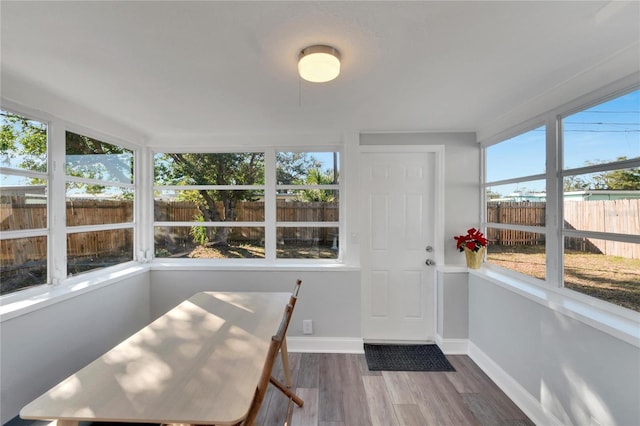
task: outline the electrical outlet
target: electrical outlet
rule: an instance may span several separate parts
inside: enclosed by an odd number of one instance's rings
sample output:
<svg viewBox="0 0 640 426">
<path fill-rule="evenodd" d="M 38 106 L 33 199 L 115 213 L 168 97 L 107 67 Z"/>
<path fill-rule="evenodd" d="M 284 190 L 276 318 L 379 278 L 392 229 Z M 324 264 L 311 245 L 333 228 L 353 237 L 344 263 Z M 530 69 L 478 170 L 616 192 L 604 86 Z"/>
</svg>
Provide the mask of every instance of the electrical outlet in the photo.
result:
<svg viewBox="0 0 640 426">
<path fill-rule="evenodd" d="M 303 320 L 303 334 L 311 334 L 313 333 L 312 320 L 310 319 L 306 320 Z"/>
</svg>

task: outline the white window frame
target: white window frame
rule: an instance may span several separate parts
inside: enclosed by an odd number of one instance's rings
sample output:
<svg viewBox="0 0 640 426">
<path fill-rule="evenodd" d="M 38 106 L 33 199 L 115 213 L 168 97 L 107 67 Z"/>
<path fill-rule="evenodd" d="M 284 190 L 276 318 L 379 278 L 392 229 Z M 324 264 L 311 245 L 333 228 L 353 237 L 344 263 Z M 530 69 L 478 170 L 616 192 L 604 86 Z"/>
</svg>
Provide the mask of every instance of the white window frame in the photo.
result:
<svg viewBox="0 0 640 426">
<path fill-rule="evenodd" d="M 46 198 L 46 208 L 47 216 L 45 228 L 36 228 L 24 230 L 3 231 L 0 237 L 3 240 L 38 237 L 47 237 L 46 270 L 46 281 L 41 284 L 23 288 L 1 296 L 0 297 L 6 296 L 18 293 L 23 291 L 48 285 L 52 283 L 53 260 L 51 255 L 55 252 L 52 245 L 51 227 L 52 219 L 52 175 L 53 163 L 51 151 L 52 141 L 50 120 L 31 113 L 19 107 L 11 105 L 6 106 L 2 105 L 3 110 L 30 120 L 36 121 L 47 126 L 47 152 L 46 156 L 47 168 L 47 172 L 42 172 L 4 167 L 0 167 L 0 173 L 4 175 L 22 176 L 20 177 L 43 179 L 47 181 Z"/>
<path fill-rule="evenodd" d="M 303 148 L 298 147 L 296 148 L 290 148 L 274 149 L 274 167 L 273 174 L 275 186 L 271 192 L 274 194 L 273 202 L 274 204 L 273 209 L 275 225 L 273 228 L 273 239 L 272 241 L 275 245 L 276 239 L 276 231 L 278 227 L 283 227 L 303 228 L 307 227 L 322 228 L 338 228 L 338 241 L 344 241 L 342 238 L 342 211 L 341 198 L 342 167 L 343 155 L 339 148 L 332 149 L 322 148 L 315 149 L 307 147 Z M 337 152 L 339 155 L 338 170 L 340 174 L 338 184 L 322 185 L 310 185 L 306 184 L 300 185 L 280 185 L 275 182 L 275 173 L 276 157 L 276 152 L 310 153 L 319 152 Z M 275 195 L 279 189 L 290 190 L 334 190 L 338 191 L 339 209 L 339 218 L 338 222 L 329 221 L 325 222 L 288 222 L 275 220 L 276 214 Z M 338 262 L 342 263 L 342 248 L 343 244 L 339 244 L 338 249 L 339 249 L 337 259 L 292 259 L 282 258 L 277 261 L 298 262 L 310 262 L 317 263 L 328 262 L 333 263 Z M 275 259 L 275 247 L 274 245 L 273 253 Z"/>
<path fill-rule="evenodd" d="M 532 178 L 539 175 L 529 176 L 497 182 L 486 182 L 486 151 L 487 147 L 510 139 L 538 127 L 543 123 L 546 125 L 546 173 L 538 177 L 546 179 L 546 219 L 544 228 L 536 227 L 504 226 L 505 229 L 514 229 L 546 233 L 546 278 L 543 284 L 562 296 L 587 304 L 593 308 L 637 321 L 640 314 L 603 300 L 564 288 L 564 251 L 563 242 L 565 236 L 577 236 L 626 242 L 640 243 L 640 236 L 573 230 L 565 230 L 563 226 L 563 181 L 565 176 L 577 174 L 589 173 L 640 166 L 640 159 L 635 159 L 568 169 L 563 169 L 562 146 L 562 119 L 576 113 L 640 89 L 640 85 L 636 81 L 630 84 L 624 80 L 603 88 L 532 119 L 491 138 L 481 141 L 481 222 L 484 232 L 488 226 L 496 228 L 498 224 L 487 223 L 486 212 L 486 191 L 489 186 Z M 539 285 L 542 281 L 518 272 L 490 264 L 489 269 L 514 278 L 524 283 Z"/>
<path fill-rule="evenodd" d="M 547 172 L 530 175 L 524 175 L 516 177 L 486 182 L 487 154 L 487 147 L 508 141 L 513 138 L 544 126 L 548 136 L 549 131 L 549 123 L 540 120 L 530 123 L 527 127 L 519 128 L 517 132 L 509 133 L 509 136 L 503 137 L 497 142 L 481 146 L 481 222 L 483 231 L 486 235 L 488 227 L 496 229 L 510 230 L 536 233 L 545 235 L 545 241 L 548 241 L 549 232 L 548 215 L 545 219 L 545 226 L 520 225 L 516 224 L 496 223 L 487 221 L 487 190 L 491 187 L 516 183 L 522 183 L 541 180 L 545 180 L 547 196 L 547 209 L 548 207 L 549 181 Z M 545 281 L 547 281 L 549 276 L 549 262 L 552 261 L 547 247 L 545 247 L 545 253 L 547 264 L 547 269 L 545 273 Z M 510 273 L 521 275 L 528 280 L 542 281 L 536 278 L 522 274 L 512 270 L 493 265 Z M 546 149 L 548 153 L 548 145 Z"/>
<path fill-rule="evenodd" d="M 63 207 L 62 222 L 65 231 L 64 238 L 56 247 L 60 248 L 64 242 L 64 278 L 73 278 L 110 268 L 95 268 L 70 276 L 67 272 L 68 267 L 66 238 L 68 234 L 112 230 L 129 229 L 133 231 L 132 258 L 128 261 L 109 267 L 117 267 L 138 260 L 137 254 L 138 250 L 137 226 L 139 214 L 137 183 L 140 179 L 138 169 L 139 162 L 138 157 L 139 149 L 126 142 L 90 129 L 67 125 L 62 132 L 61 149 L 60 169 L 62 184 L 60 190 L 63 195 L 62 202 Z M 133 191 L 133 216 L 131 222 L 93 225 L 80 225 L 68 226 L 66 220 L 66 186 L 68 182 L 125 188 Z M 66 135 L 67 131 L 128 150 L 132 152 L 134 172 L 133 177 L 133 183 L 128 183 L 71 176 L 66 174 Z"/>
<path fill-rule="evenodd" d="M 149 158 L 146 160 L 150 170 L 144 175 L 149 177 L 152 187 L 146 202 L 149 211 L 145 217 L 149 218 L 150 230 L 146 239 L 146 261 L 169 264 L 190 263 L 221 265 L 221 264 L 264 265 L 282 265 L 287 264 L 316 266 L 326 264 L 343 264 L 344 244 L 340 245 L 337 259 L 298 259 L 276 258 L 276 248 L 277 244 L 276 231 L 277 227 L 325 227 L 338 228 L 339 240 L 344 242 L 344 204 L 343 197 L 339 196 L 339 222 L 277 222 L 276 217 L 276 197 L 277 189 L 326 189 L 337 190 L 340 194 L 344 194 L 342 173 L 344 160 L 344 155 L 341 147 L 332 145 L 299 147 L 281 146 L 266 146 L 218 147 L 214 150 L 201 147 L 188 147 L 177 150 L 155 147 L 149 151 Z M 184 190 L 189 189 L 248 189 L 264 191 L 265 207 L 264 222 L 223 222 L 209 222 L 205 223 L 192 221 L 178 222 L 155 221 L 153 214 L 154 199 L 153 192 L 162 189 Z M 154 258 L 155 247 L 154 240 L 154 231 L 156 227 L 170 227 L 173 226 L 207 226 L 260 227 L 264 228 L 265 246 L 265 259 L 184 259 Z M 265 185 L 216 185 L 196 186 L 154 185 L 154 159 L 156 154 L 175 153 L 213 154 L 234 153 L 251 153 L 249 152 L 264 153 Z M 278 185 L 276 181 L 276 152 L 338 152 L 341 177 L 337 185 Z"/>
<path fill-rule="evenodd" d="M 83 179 L 65 176 L 65 156 L 66 132 L 69 131 L 122 147 L 132 151 L 134 156 L 134 170 L 138 170 L 140 149 L 135 145 L 118 138 L 70 123 L 56 117 L 7 101 L 3 101 L 2 109 L 21 116 L 47 125 L 47 173 L 7 168 L 2 168 L 2 172 L 11 175 L 47 179 L 47 228 L 2 232 L 2 239 L 47 236 L 47 282 L 26 288 L 0 296 L 4 304 L 16 300 L 22 300 L 51 292 L 58 286 L 66 288 L 80 282 L 91 282 L 110 273 L 107 271 L 118 271 L 132 266 L 134 262 L 126 262 L 108 267 L 93 269 L 71 277 L 67 275 L 67 233 L 128 228 L 134 229 L 134 255 L 140 244 L 136 223 L 140 223 L 140 211 L 137 201 L 140 197 L 139 178 L 136 171 L 134 184 L 123 184 L 134 190 L 134 216 L 132 222 L 124 224 L 66 227 L 66 187 L 67 177 L 79 182 Z M 110 186 L 110 182 L 86 180 L 92 183 Z"/>
</svg>

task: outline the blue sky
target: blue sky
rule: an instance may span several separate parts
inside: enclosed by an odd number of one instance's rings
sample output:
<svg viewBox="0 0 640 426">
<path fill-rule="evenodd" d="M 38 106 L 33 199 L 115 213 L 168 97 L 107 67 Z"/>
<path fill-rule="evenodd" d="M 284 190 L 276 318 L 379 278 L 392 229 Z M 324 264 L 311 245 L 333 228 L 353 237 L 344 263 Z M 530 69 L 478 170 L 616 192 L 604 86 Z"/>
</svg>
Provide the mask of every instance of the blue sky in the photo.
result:
<svg viewBox="0 0 640 426">
<path fill-rule="evenodd" d="M 322 164 L 321 171 L 333 170 L 333 152 L 309 152 L 308 155 L 312 156 Z M 340 166 L 339 162 L 340 158 L 338 155 L 338 171 L 340 170 Z"/>
<path fill-rule="evenodd" d="M 564 168 L 584 167 L 589 162 L 593 163 L 616 160 L 618 157 L 625 156 L 629 159 L 640 157 L 640 89 L 626 95 L 566 117 L 563 121 L 564 157 Z M 543 173 L 545 169 L 545 132 L 543 126 L 513 138 L 504 143 L 497 144 L 487 148 L 487 182 Z M 500 187 L 493 187 L 492 190 L 505 195 L 516 190 L 544 191 L 544 181 L 522 183 L 518 185 L 507 185 Z"/>
</svg>

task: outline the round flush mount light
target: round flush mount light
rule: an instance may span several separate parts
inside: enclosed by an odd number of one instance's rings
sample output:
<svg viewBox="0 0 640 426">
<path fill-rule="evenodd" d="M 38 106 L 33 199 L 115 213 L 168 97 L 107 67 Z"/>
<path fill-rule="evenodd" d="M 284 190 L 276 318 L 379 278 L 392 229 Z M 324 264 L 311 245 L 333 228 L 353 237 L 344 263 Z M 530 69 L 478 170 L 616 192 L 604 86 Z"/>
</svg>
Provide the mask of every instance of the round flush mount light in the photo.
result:
<svg viewBox="0 0 640 426">
<path fill-rule="evenodd" d="M 304 49 L 299 53 L 298 64 L 298 69 L 300 77 L 308 81 L 316 83 L 328 82 L 336 78 L 340 72 L 340 54 L 336 49 L 330 46 L 322 45 L 314 45 Z"/>
</svg>

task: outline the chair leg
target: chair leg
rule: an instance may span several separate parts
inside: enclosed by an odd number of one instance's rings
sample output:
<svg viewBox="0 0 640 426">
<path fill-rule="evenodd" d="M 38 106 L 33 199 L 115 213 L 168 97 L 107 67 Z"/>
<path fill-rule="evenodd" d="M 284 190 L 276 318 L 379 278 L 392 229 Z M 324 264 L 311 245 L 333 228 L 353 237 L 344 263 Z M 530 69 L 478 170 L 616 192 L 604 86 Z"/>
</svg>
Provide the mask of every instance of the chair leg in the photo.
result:
<svg viewBox="0 0 640 426">
<path fill-rule="evenodd" d="M 287 413 L 285 421 L 284 426 L 291 426 L 291 421 L 293 412 L 292 409 L 292 400 L 290 397 L 288 400 L 287 409 Z"/>
<path fill-rule="evenodd" d="M 282 342 L 281 347 L 281 354 L 283 366 L 285 377 L 285 381 L 287 388 L 292 386 L 289 364 L 287 344 L 286 335 Z"/>
<path fill-rule="evenodd" d="M 287 387 L 282 383 L 276 379 L 272 376 L 271 378 L 270 376 L 270 382 L 274 385 L 282 392 L 288 397 L 294 401 L 299 407 L 302 407 L 304 403 L 302 399 L 301 399 Z"/>
</svg>

